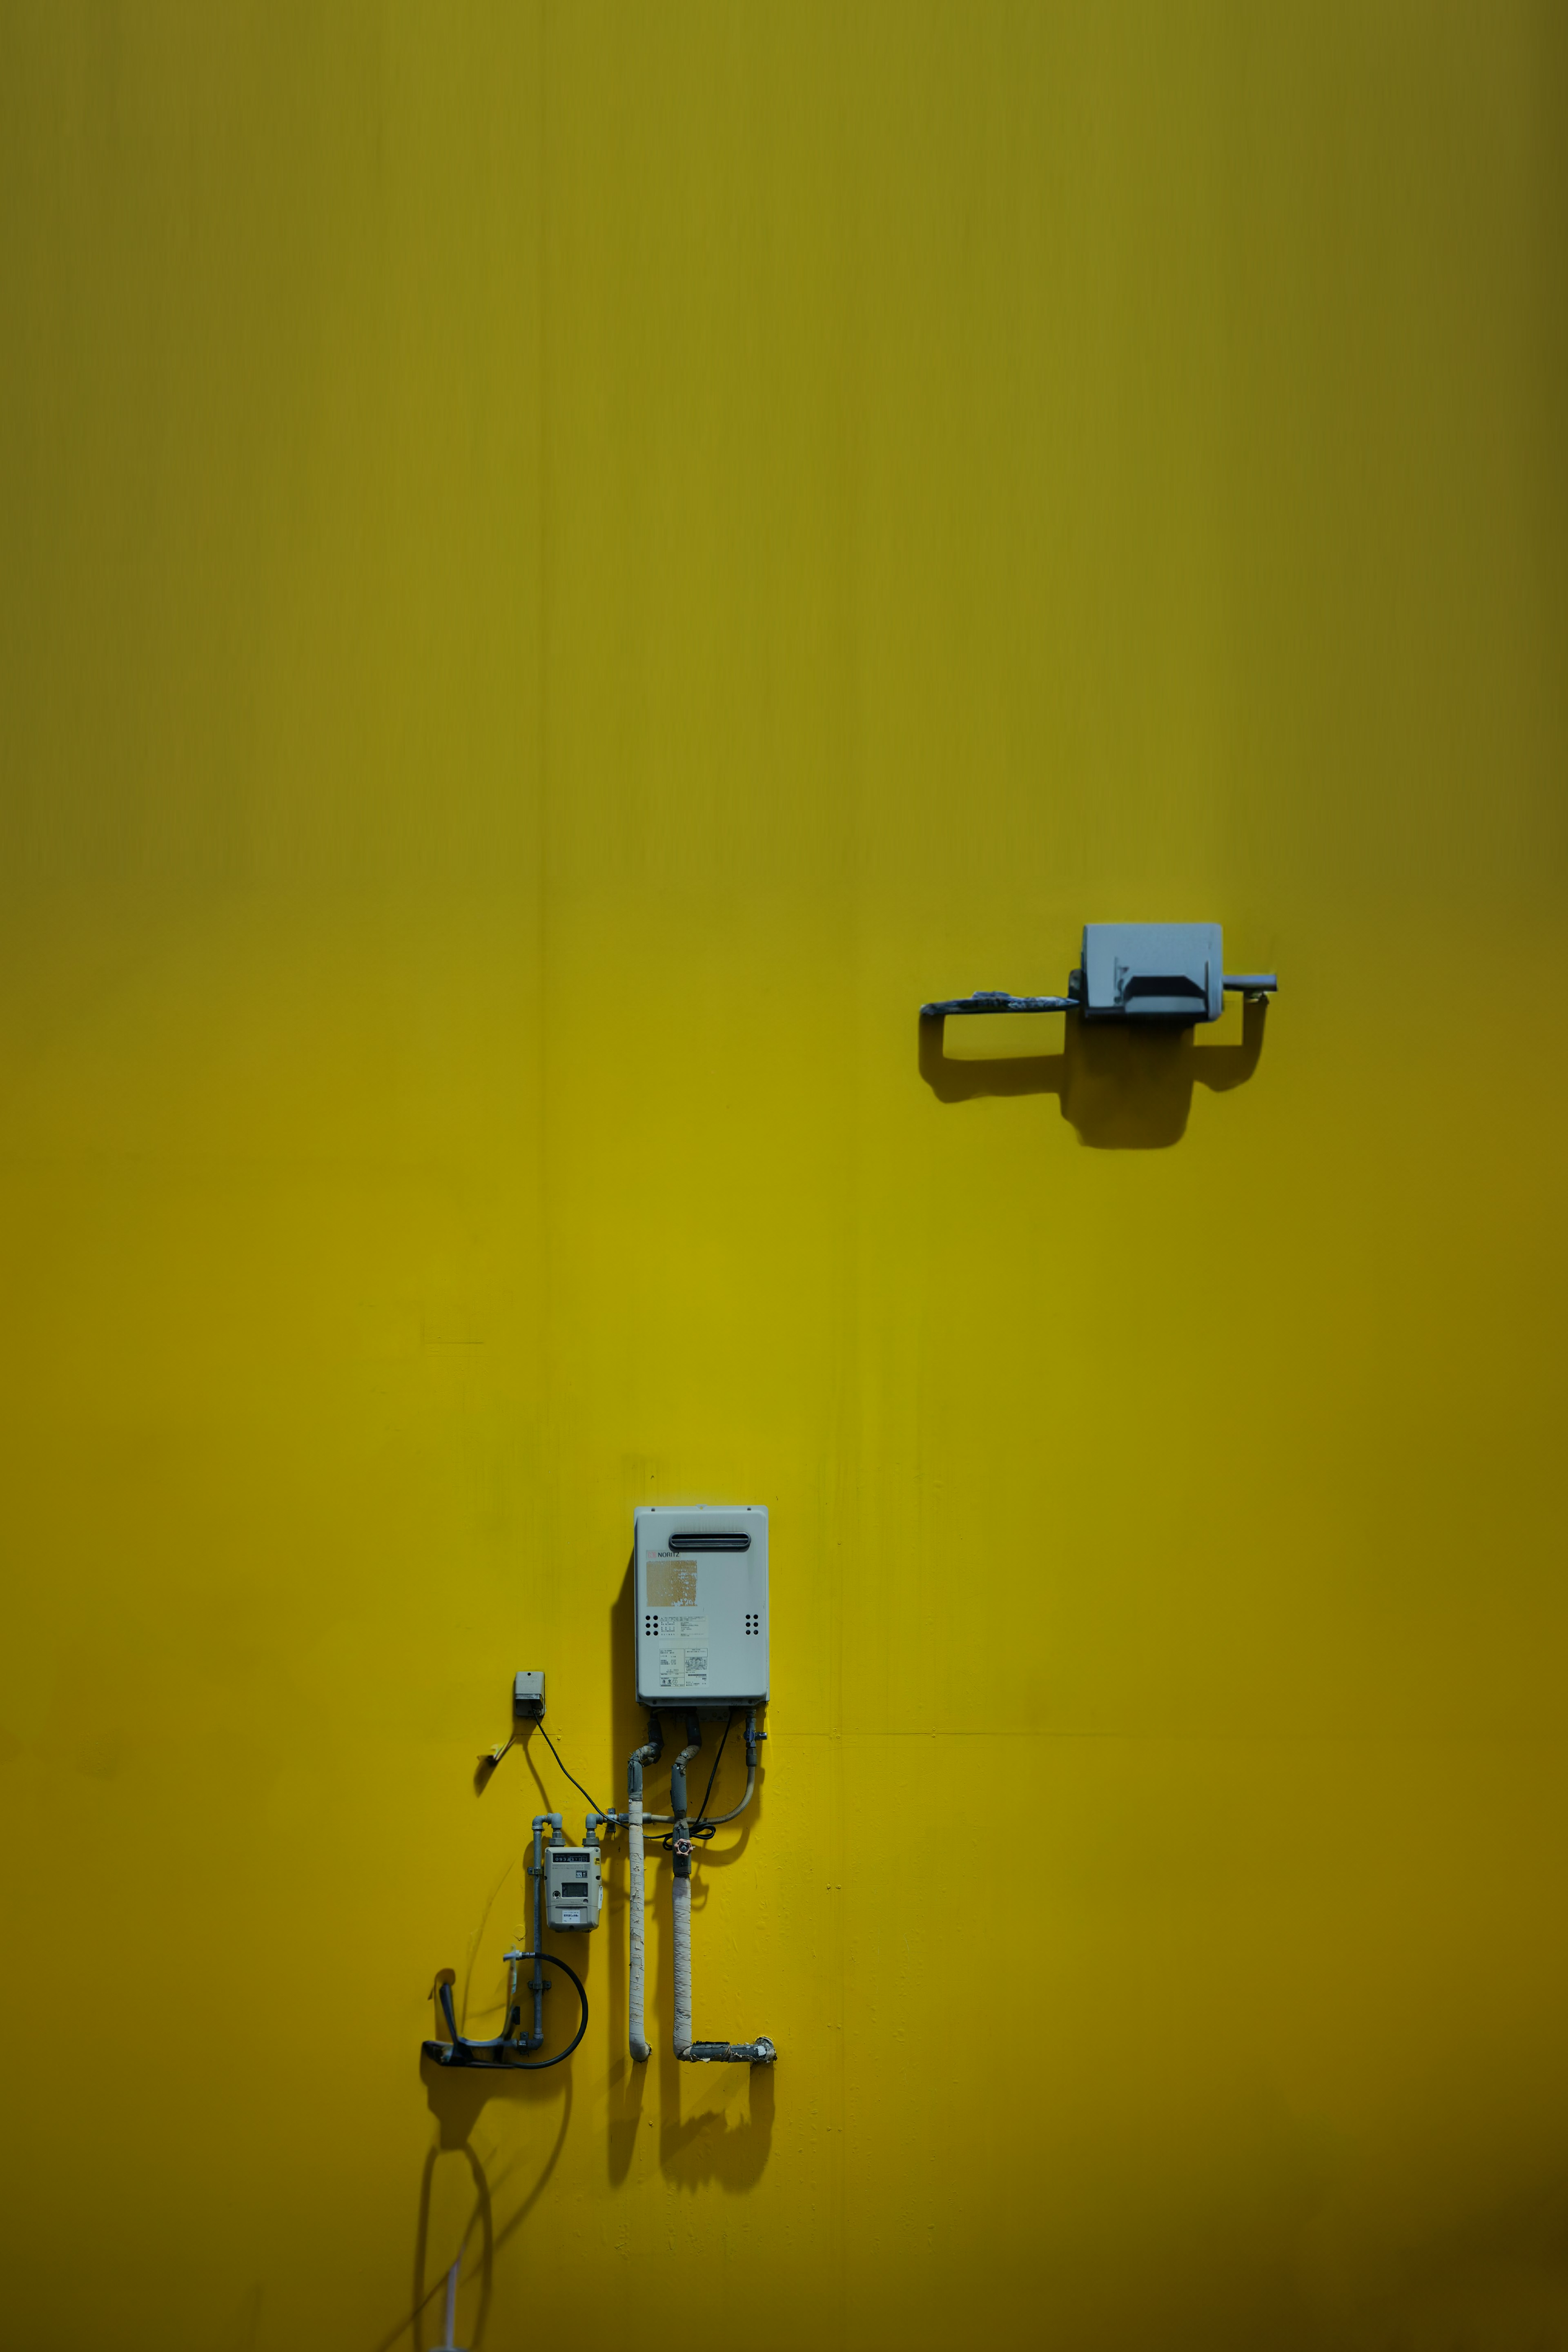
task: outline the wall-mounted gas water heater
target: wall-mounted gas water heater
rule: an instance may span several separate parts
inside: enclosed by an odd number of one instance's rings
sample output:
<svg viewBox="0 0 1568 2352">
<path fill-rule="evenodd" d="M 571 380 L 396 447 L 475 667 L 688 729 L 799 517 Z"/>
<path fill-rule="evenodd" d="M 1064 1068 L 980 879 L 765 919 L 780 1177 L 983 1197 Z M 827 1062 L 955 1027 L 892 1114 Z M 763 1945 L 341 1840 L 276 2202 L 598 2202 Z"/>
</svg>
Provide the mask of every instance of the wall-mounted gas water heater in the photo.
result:
<svg viewBox="0 0 1568 2352">
<path fill-rule="evenodd" d="M 753 1800 L 763 1732 L 756 1718 L 768 1699 L 768 1513 L 764 1507 L 639 1507 L 634 1515 L 634 1636 L 637 1701 L 648 1709 L 647 1738 L 629 1759 L 626 1812 L 605 1811 L 567 1771 L 544 1725 L 544 1674 L 526 1669 L 514 1678 L 512 1738 L 480 1759 L 487 1771 L 531 1727 L 537 1727 L 557 1765 L 591 1806 L 581 1846 L 568 1843 L 559 1811 L 536 1816 L 532 1823 L 532 1949 L 510 1949 L 506 2014 L 500 2035 L 482 2041 L 467 2038 L 458 2030 L 453 1994 L 455 1970 L 440 1970 L 434 1990 L 449 2039 L 424 2042 L 425 2053 L 442 2065 L 527 2071 L 561 2063 L 580 2044 L 588 2021 L 587 1995 L 582 1980 L 564 1960 L 542 1949 L 544 1925 L 557 1933 L 591 1931 L 599 1925 L 602 1904 L 601 1837 L 626 1829 L 628 1852 L 628 2040 L 634 2061 L 650 2056 L 645 2017 L 645 1829 L 668 1825 L 662 1845 L 670 1852 L 674 2055 L 689 2063 L 773 2063 L 777 2051 L 765 2035 L 740 2043 L 697 2041 L 692 2029 L 691 1873 L 700 1847 Z M 565 2047 L 546 2059 L 528 2054 L 543 2047 L 546 1958 L 573 1982 L 580 2003 L 576 2031 Z M 669 1812 L 644 1811 L 645 1774 L 663 1753 L 662 1713 L 681 1720 L 686 1742 L 671 1763 Z M 731 1729 L 742 1720 L 746 1771 L 740 1801 L 720 1813 L 707 1811 Z M 687 1774 L 702 1748 L 704 1721 L 722 1725 L 700 1802 L 690 1810 Z M 523 2027 L 524 1995 L 531 1999 L 531 2025 Z"/>
<path fill-rule="evenodd" d="M 1017 996 L 1004 991 L 976 991 L 970 997 L 929 1003 L 921 1007 L 921 1019 L 1015 1013 L 1076 1012 L 1089 1022 L 1113 1021 L 1176 1028 L 1218 1019 L 1226 992 L 1259 999 L 1278 992 L 1274 973 L 1226 974 L 1220 925 L 1208 923 L 1153 924 L 1086 924 L 1079 968 L 1069 974 L 1065 996 Z"/>
<path fill-rule="evenodd" d="M 631 1894 L 629 2045 L 634 2061 L 649 2056 L 644 2021 L 643 1826 L 647 1819 L 671 1822 L 675 2054 L 679 2060 L 772 2063 L 777 2053 L 766 2036 L 743 2043 L 698 2042 L 692 2037 L 691 1870 L 696 1846 L 746 1808 L 754 1791 L 759 1738 L 755 1717 L 768 1698 L 768 1513 L 761 1507 L 697 1509 L 643 1507 L 634 1513 L 634 1589 L 637 1698 L 650 1709 L 647 1743 L 635 1752 L 628 1769 L 628 1832 Z M 717 1756 L 695 1818 L 689 1814 L 686 1769 L 700 1750 L 702 1717 L 722 1712 L 726 1720 L 720 1753 L 737 1709 L 745 1716 L 746 1781 L 739 1804 L 715 1816 L 705 1810 L 717 1773 Z M 643 1771 L 662 1754 L 661 1707 L 685 1715 L 686 1744 L 671 1764 L 670 1816 L 644 1814 Z"/>
</svg>

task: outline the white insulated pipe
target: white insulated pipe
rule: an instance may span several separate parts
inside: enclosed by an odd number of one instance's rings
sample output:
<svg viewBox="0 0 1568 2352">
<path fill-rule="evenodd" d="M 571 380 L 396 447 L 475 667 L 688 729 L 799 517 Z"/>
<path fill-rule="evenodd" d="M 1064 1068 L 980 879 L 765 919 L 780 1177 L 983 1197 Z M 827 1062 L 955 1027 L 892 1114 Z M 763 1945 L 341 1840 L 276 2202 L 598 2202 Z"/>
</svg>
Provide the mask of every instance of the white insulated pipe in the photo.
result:
<svg viewBox="0 0 1568 2352">
<path fill-rule="evenodd" d="M 645 2022 L 645 1892 L 643 1808 L 640 1795 L 630 1795 L 627 1811 L 629 1869 L 629 1956 L 628 2028 L 630 2056 L 634 2062 L 646 2062 L 650 2054 Z"/>
<path fill-rule="evenodd" d="M 444 2344 L 437 2352 L 461 2352 L 456 2342 L 456 2303 L 462 2257 L 459 2252 L 458 2259 L 450 2266 L 447 2278 L 445 2305 Z"/>
<path fill-rule="evenodd" d="M 691 1922 L 691 1878 L 678 1876 L 673 1879 L 674 2048 L 677 2058 L 684 2056 L 692 2045 Z"/>
</svg>

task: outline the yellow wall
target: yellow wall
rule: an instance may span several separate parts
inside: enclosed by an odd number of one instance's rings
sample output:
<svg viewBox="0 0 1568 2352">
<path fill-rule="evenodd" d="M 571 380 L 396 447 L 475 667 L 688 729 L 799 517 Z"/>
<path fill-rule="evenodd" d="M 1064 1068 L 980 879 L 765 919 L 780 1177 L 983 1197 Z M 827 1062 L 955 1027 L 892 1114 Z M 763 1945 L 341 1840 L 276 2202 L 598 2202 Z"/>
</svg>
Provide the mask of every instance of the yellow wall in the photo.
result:
<svg viewBox="0 0 1568 2352">
<path fill-rule="evenodd" d="M 1568 2341 L 1563 1517 L 1566 17 L 1546 5 L 3 5 L 0 18 L 5 1360 L 5 2343 L 55 2352 L 340 2352 L 439 2339 L 428 2290 L 468 2231 L 463 2343 L 1130 2352 L 1528 2352 Z M 633 1734 L 623 1581 L 635 1503 L 764 1501 L 774 1515 L 774 1691 L 765 1793 L 742 1854 L 700 1874 L 699 2027 L 777 2039 L 775 2079 L 625 2063 L 625 1857 L 588 1963 L 594 2022 L 573 2064 L 495 2095 L 419 2072 L 434 1969 L 471 1966 L 470 2021 L 492 2015 L 534 1786 L 516 1756 L 476 1798 L 475 1753 L 505 1733 L 512 1669 L 542 1663 L 566 1759 L 608 1802 Z M 920 1062 L 917 1004 L 972 986 L 1059 987 L 1085 918 L 1220 919 L 1232 960 L 1283 974 L 1256 1068 L 1234 1013 L 1214 1065 L 992 1035 L 1011 1063 Z M 652 2000 L 668 2053 L 664 1877 Z"/>
</svg>

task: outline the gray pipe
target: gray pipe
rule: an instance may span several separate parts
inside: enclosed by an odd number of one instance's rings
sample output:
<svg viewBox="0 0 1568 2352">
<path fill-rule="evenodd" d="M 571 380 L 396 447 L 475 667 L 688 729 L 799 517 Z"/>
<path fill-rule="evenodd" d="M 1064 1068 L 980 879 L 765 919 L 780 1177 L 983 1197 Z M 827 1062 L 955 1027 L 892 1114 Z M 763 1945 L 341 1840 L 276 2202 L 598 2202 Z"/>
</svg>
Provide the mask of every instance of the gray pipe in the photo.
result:
<svg viewBox="0 0 1568 2352">
<path fill-rule="evenodd" d="M 535 1817 L 532 1822 L 533 1862 L 529 1874 L 533 1878 L 533 1963 L 531 1983 L 533 2003 L 533 2030 L 525 2045 L 531 2049 L 542 2046 L 544 2039 L 542 2009 L 544 1985 L 542 1951 L 543 1925 L 543 1830 L 550 1825 L 558 1842 L 562 1833 L 562 1816 L 556 1812 Z"/>
<path fill-rule="evenodd" d="M 755 1787 L 757 1758 L 756 1746 L 768 1736 L 755 1729 L 755 1707 L 748 1707 L 745 1737 L 747 1758 L 747 1776 L 743 1794 L 738 1804 L 723 1815 L 704 1817 L 709 1824 L 716 1827 L 737 1818 L 752 1801 Z M 642 1817 L 645 1823 L 674 1822 L 676 1815 L 645 1812 Z M 677 1760 L 682 1768 L 694 1750 L 688 1748 Z"/>
</svg>

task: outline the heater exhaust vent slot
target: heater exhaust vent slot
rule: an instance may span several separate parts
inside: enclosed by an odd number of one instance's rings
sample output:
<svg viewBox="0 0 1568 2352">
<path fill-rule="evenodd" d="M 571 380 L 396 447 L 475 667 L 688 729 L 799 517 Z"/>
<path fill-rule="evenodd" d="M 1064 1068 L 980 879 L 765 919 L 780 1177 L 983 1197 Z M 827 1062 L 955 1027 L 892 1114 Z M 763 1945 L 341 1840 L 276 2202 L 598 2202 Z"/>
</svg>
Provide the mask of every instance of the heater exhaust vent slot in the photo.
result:
<svg viewBox="0 0 1568 2352">
<path fill-rule="evenodd" d="M 698 1530 L 675 1532 L 668 1537 L 668 1549 L 673 1552 L 712 1553 L 743 1553 L 751 1549 L 752 1537 L 746 1532 Z"/>
</svg>

